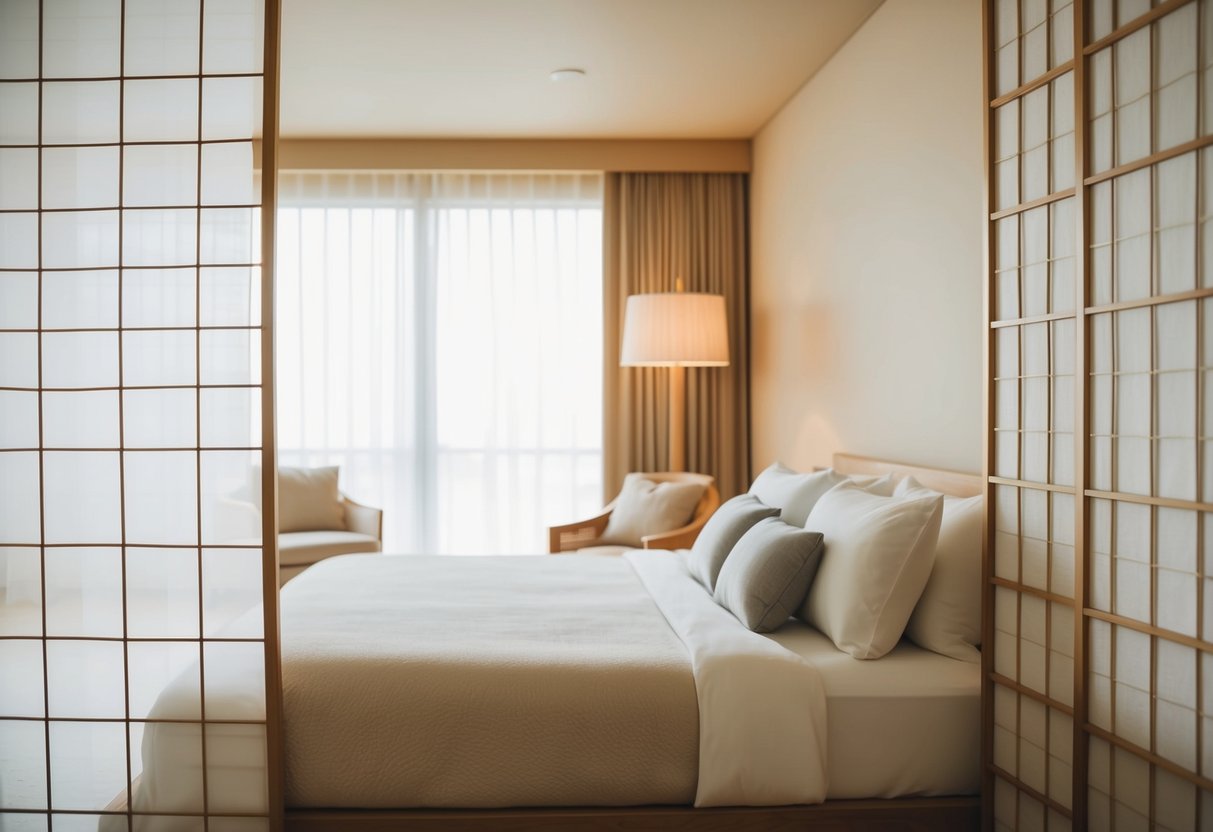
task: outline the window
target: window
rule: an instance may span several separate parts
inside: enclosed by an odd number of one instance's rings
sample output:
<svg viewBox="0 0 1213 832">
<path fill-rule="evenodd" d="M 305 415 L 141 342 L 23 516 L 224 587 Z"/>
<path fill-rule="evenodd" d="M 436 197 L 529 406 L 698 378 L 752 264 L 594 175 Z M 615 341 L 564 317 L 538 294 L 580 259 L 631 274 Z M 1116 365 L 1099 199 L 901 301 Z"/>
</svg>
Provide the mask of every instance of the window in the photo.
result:
<svg viewBox="0 0 1213 832">
<path fill-rule="evenodd" d="M 283 465 L 339 464 L 345 494 L 385 509 L 384 548 L 389 552 L 483 554 L 545 552 L 545 526 L 595 512 L 602 503 L 602 396 L 601 175 L 594 174 L 308 173 L 281 174 L 277 315 L 279 456 Z"/>
</svg>

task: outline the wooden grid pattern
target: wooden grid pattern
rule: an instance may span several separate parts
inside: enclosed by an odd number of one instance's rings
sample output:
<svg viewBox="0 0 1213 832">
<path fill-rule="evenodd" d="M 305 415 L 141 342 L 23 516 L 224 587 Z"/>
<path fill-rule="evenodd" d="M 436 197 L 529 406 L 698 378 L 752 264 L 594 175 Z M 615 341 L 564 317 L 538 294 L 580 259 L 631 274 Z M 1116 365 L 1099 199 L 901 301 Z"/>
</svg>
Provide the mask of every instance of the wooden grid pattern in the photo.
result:
<svg viewBox="0 0 1213 832">
<path fill-rule="evenodd" d="M 258 464 L 274 470 L 270 332 L 272 227 L 275 176 L 253 185 L 253 143 L 264 132 L 262 155 L 272 172 L 277 129 L 278 3 L 274 0 L 11 0 L 0 11 L 0 351 L 0 475 L 10 509 L 0 526 L 0 661 L 19 672 L 6 677 L 0 703 L 0 828 L 27 830 L 91 828 L 276 829 L 282 828 L 281 723 L 274 522 L 251 541 L 220 532 L 207 493 L 224 467 Z M 190 732 L 197 745 L 177 776 L 197 778 L 198 805 L 191 808 L 142 807 L 129 799 L 144 733 L 152 727 Z M 224 795 L 234 775 L 206 759 L 224 736 L 243 738 L 254 757 L 264 756 L 267 795 L 259 807 L 231 805 Z M 251 718 L 214 697 L 207 671 L 249 658 L 265 670 L 264 717 Z M 184 667 L 196 695 L 190 706 L 153 710 L 168 666 Z M 270 477 L 260 496 L 274 518 L 276 487 Z M 245 112 L 232 115 L 231 101 L 246 101 Z M 259 617 L 238 615 L 260 605 Z"/>
<path fill-rule="evenodd" d="M 986 829 L 1213 829 L 1213 531 L 1213 340 L 1208 333 L 1213 307 L 1213 12 L 1212 0 L 1076 0 L 1072 5 L 1031 0 L 988 0 L 985 6 L 987 120 L 987 535 L 984 674 L 984 824 Z M 1056 32 L 1073 37 L 1069 47 L 1059 48 Z"/>
</svg>

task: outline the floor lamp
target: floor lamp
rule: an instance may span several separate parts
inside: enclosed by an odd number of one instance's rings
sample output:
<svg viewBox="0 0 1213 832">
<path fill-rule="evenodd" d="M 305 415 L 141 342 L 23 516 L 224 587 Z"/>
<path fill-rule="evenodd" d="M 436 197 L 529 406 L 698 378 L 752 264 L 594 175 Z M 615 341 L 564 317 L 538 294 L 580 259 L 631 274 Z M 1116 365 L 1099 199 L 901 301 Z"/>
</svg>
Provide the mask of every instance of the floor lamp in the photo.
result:
<svg viewBox="0 0 1213 832">
<path fill-rule="evenodd" d="M 679 291 L 671 293 L 637 294 L 627 297 L 620 366 L 669 367 L 669 471 L 684 471 L 686 466 L 685 416 L 685 367 L 729 366 L 729 355 L 725 301 L 722 295 L 682 292 L 679 280 Z"/>
</svg>

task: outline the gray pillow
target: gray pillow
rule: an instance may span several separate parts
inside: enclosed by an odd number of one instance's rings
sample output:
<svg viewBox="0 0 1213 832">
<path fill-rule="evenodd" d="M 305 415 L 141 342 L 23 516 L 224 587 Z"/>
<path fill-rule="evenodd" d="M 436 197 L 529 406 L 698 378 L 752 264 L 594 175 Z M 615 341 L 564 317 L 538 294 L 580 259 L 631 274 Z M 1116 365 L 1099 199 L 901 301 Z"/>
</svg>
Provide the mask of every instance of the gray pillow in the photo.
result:
<svg viewBox="0 0 1213 832">
<path fill-rule="evenodd" d="M 782 625 L 799 607 L 807 594 L 821 560 L 824 549 L 823 535 L 790 525 L 778 519 L 770 518 L 759 521 L 741 537 L 721 568 L 714 592 L 715 601 L 729 610 L 748 628 L 756 632 L 770 632 Z"/>
<path fill-rule="evenodd" d="M 710 592 L 714 590 L 720 570 L 729 554 L 746 532 L 760 520 L 780 515 L 780 509 L 768 506 L 751 494 L 743 494 L 728 500 L 718 508 L 701 530 L 692 547 L 689 562 L 690 571 Z"/>
</svg>

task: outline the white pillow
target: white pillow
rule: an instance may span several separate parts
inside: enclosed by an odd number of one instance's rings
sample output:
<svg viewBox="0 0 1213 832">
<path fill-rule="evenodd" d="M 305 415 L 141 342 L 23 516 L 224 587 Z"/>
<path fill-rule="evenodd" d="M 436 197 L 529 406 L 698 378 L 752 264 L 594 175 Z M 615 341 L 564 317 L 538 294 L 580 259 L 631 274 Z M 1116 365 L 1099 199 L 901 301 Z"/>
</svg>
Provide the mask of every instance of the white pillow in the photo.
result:
<svg viewBox="0 0 1213 832">
<path fill-rule="evenodd" d="M 846 477 L 846 481 L 857 485 L 869 493 L 888 497 L 893 495 L 898 481 L 891 473 L 880 476 L 859 476 L 851 475 Z"/>
<path fill-rule="evenodd" d="M 984 501 L 981 495 L 965 498 L 944 495 L 943 511 L 934 564 L 924 591 L 907 625 L 906 635 L 918 645 L 946 656 L 972 662 L 980 662 L 981 626 L 981 562 Z M 919 484 L 913 477 L 908 477 L 896 486 L 895 496 L 922 495 L 939 495 Z"/>
<path fill-rule="evenodd" d="M 283 466 L 278 471 L 279 532 L 285 533 L 303 531 L 328 530 L 346 530 L 345 511 L 340 499 L 338 487 L 339 468 L 335 466 L 319 468 L 296 468 Z"/>
<path fill-rule="evenodd" d="M 689 523 L 706 487 L 699 483 L 654 482 L 638 474 L 628 474 L 613 508 L 602 536 L 595 541 L 595 545 L 609 544 L 641 547 L 643 536 L 672 531 Z"/>
<path fill-rule="evenodd" d="M 836 646 L 858 659 L 881 658 L 897 644 L 930 575 L 942 514 L 942 499 L 937 496 L 886 497 L 873 494 L 852 483 L 841 484 L 819 499 L 806 523 L 806 529 L 823 533 L 826 549 L 818 573 L 799 615 L 830 638 Z"/>
<path fill-rule="evenodd" d="M 830 469 L 806 474 L 795 471 L 776 461 L 757 476 L 748 492 L 765 504 L 781 510 L 780 519 L 787 524 L 802 527 L 818 499 L 832 488 L 846 479 Z"/>
<path fill-rule="evenodd" d="M 844 482 L 855 482 L 873 493 L 891 496 L 896 482 L 891 475 L 880 477 L 848 477 L 830 469 L 809 473 L 799 473 L 777 461 L 763 471 L 754 481 L 749 491 L 766 505 L 781 509 L 780 519 L 787 524 L 803 527 L 816 502 L 829 490 Z"/>
</svg>

